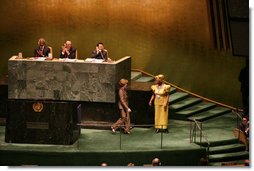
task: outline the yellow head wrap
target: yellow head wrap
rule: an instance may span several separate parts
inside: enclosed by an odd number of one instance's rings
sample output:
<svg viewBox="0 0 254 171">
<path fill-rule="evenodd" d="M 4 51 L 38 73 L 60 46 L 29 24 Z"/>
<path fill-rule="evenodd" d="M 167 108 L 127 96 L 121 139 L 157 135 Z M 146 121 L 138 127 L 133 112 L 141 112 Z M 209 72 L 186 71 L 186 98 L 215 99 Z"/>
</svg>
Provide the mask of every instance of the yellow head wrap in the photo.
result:
<svg viewBox="0 0 254 171">
<path fill-rule="evenodd" d="M 162 74 L 158 74 L 160 75 L 155 76 L 155 80 L 157 81 L 161 81 L 161 83 L 164 79 L 164 75 Z"/>
</svg>

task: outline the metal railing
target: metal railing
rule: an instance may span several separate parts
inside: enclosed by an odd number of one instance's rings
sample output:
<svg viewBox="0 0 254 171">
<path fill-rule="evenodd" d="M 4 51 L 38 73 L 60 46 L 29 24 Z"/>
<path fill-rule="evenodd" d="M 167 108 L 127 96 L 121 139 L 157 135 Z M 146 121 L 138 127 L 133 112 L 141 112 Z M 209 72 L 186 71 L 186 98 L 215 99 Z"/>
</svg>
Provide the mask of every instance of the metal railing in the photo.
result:
<svg viewBox="0 0 254 171">
<path fill-rule="evenodd" d="M 91 127 L 98 128 L 108 128 L 109 131 L 112 131 L 110 130 L 112 125 L 108 125 L 104 124 L 105 125 L 88 124 L 83 124 L 81 123 L 76 125 L 81 127 L 82 128 L 89 127 L 93 126 Z M 124 133 L 124 129 L 125 125 L 121 125 L 117 128 L 120 130 L 116 132 L 119 132 L 119 150 L 122 150 L 123 138 L 123 134 L 127 136 L 129 135 Z M 154 127 L 154 124 L 142 124 L 144 125 L 131 124 L 130 127 L 132 130 L 135 127 L 141 127 L 139 128 L 144 127 L 142 128 L 146 127 L 150 127 L 148 128 Z M 168 134 L 168 132 L 160 132 L 157 134 L 160 134 L 160 149 L 163 149 L 163 134 Z M 79 149 L 79 140 L 77 140 L 77 149 Z M 164 125 L 160 125 L 161 128 L 163 128 L 166 126 Z M 118 133 L 111 133 L 114 134 L 118 135 Z"/>
<path fill-rule="evenodd" d="M 190 124 L 190 143 L 197 143 L 197 131 L 199 131 L 199 137 L 200 139 L 199 144 L 202 145 L 202 141 L 203 139 L 201 138 L 204 138 L 206 142 L 207 146 L 206 150 L 208 159 L 209 157 L 209 153 L 210 143 L 208 139 L 206 134 L 204 133 L 203 128 L 202 122 L 200 122 L 195 119 L 191 119 Z"/>
<path fill-rule="evenodd" d="M 242 122 L 243 115 L 243 111 L 239 110 L 232 110 L 232 113 L 234 113 L 236 117 L 236 128 L 238 128 L 240 124 L 241 120 Z"/>
<path fill-rule="evenodd" d="M 236 110 L 231 112 L 234 113 L 236 117 L 236 127 L 238 131 L 238 133 L 237 137 L 239 142 L 241 142 L 241 138 L 240 134 L 241 136 L 240 124 L 242 121 L 244 113 L 242 111 Z M 246 144 L 246 149 L 248 149 L 248 147 Z M 247 136 L 246 139 L 247 141 Z"/>
</svg>

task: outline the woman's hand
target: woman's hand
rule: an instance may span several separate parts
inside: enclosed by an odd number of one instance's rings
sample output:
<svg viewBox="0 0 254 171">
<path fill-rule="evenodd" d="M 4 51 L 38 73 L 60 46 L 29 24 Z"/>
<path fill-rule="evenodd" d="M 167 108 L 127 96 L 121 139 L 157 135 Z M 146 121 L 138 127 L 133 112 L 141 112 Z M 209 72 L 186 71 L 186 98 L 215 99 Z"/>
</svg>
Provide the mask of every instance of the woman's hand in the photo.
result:
<svg viewBox="0 0 254 171">
<path fill-rule="evenodd" d="M 129 112 L 131 112 L 131 109 L 129 108 L 126 110 Z"/>
<path fill-rule="evenodd" d="M 164 105 L 164 111 L 167 111 L 168 105 Z"/>
</svg>

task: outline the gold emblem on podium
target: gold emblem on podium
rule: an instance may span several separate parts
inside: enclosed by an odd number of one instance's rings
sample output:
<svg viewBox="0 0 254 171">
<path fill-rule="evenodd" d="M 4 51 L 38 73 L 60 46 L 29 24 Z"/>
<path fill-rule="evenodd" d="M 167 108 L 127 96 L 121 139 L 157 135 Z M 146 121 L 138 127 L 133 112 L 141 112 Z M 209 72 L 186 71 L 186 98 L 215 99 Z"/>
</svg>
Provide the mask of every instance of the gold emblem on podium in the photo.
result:
<svg viewBox="0 0 254 171">
<path fill-rule="evenodd" d="M 41 112 L 43 109 L 43 104 L 40 102 L 35 102 L 32 107 L 34 108 L 32 109 L 36 112 Z"/>
</svg>

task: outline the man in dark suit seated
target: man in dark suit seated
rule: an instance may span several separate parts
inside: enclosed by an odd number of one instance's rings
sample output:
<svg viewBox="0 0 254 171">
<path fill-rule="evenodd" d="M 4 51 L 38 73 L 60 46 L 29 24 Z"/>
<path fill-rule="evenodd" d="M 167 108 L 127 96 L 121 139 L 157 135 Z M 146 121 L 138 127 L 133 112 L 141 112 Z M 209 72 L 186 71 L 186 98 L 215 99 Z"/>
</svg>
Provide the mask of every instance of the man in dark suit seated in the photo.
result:
<svg viewBox="0 0 254 171">
<path fill-rule="evenodd" d="M 96 49 L 92 52 L 92 56 L 90 57 L 97 59 L 103 59 L 104 61 L 108 61 L 108 52 L 105 48 L 104 50 L 104 46 L 102 42 L 100 42 L 96 45 Z"/>
<path fill-rule="evenodd" d="M 38 46 L 35 50 L 34 48 L 34 57 L 48 57 L 48 55 L 50 52 L 50 48 L 46 46 L 45 40 L 44 38 L 40 38 L 38 41 Z"/>
<path fill-rule="evenodd" d="M 77 59 L 77 53 L 76 49 L 72 47 L 72 45 L 71 41 L 65 41 L 67 42 L 63 45 L 61 51 L 60 49 L 60 54 L 59 58 L 66 58 L 73 59 Z"/>
</svg>

